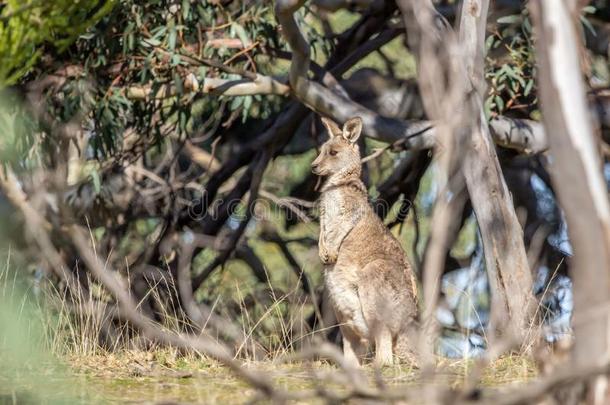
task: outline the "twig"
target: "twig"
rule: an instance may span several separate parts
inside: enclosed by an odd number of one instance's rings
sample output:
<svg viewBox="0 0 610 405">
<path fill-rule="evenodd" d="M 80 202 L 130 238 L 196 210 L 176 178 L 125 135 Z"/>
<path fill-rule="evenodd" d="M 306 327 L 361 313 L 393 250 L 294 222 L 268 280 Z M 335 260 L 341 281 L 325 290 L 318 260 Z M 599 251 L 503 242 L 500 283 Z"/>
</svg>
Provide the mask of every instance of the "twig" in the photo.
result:
<svg viewBox="0 0 610 405">
<path fill-rule="evenodd" d="M 259 193 L 261 196 L 268 199 L 279 206 L 285 207 L 295 214 L 303 223 L 310 223 L 311 219 L 307 215 L 307 214 L 291 201 L 293 200 L 289 198 L 281 198 L 274 195 L 274 194 L 264 190 L 260 190 Z"/>
</svg>

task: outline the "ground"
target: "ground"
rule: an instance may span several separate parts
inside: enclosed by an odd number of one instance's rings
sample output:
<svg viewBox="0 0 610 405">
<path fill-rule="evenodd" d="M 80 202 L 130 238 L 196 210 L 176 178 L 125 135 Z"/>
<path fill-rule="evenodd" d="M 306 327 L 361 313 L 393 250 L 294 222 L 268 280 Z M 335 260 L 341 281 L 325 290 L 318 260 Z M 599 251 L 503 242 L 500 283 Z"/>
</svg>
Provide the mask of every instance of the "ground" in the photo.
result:
<svg viewBox="0 0 610 405">
<path fill-rule="evenodd" d="M 9 381 L 0 372 L 0 404 L 11 403 L 14 397 L 18 403 L 37 402 L 52 404 L 59 403 L 199 403 L 211 404 L 244 403 L 256 396 L 257 392 L 235 377 L 224 367 L 212 361 L 194 355 L 182 356 L 176 350 L 158 349 L 154 351 L 128 351 L 114 354 L 110 353 L 88 356 L 69 356 L 62 360 L 60 366 L 56 362 L 36 366 L 33 373 L 24 371 Z M 252 367 L 267 373 L 272 372 L 277 376 L 275 380 L 279 387 L 291 391 L 316 388 L 315 375 L 331 375 L 337 370 L 325 361 L 283 364 L 278 361 L 247 362 L 244 367 Z M 486 368 L 482 376 L 482 384 L 486 386 L 499 387 L 527 381 L 536 375 L 536 369 L 529 359 L 518 356 L 505 356 Z M 475 366 L 474 361 L 439 359 L 440 375 L 437 383 L 456 387 L 465 383 L 467 372 Z M 415 384 L 420 371 L 408 365 L 400 365 L 383 369 L 382 373 L 387 384 L 398 385 Z M 329 383 L 330 378 L 323 378 L 325 388 L 340 390 L 336 385 Z M 365 369 L 372 380 L 375 376 L 374 371 L 369 365 Z"/>
</svg>

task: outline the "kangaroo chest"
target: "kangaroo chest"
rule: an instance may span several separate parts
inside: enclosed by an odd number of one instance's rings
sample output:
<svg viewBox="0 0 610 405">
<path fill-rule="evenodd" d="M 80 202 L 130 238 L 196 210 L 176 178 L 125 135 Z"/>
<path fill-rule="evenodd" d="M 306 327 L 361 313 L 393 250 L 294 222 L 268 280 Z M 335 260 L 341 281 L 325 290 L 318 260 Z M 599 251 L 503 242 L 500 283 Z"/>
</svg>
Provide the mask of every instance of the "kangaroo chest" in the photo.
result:
<svg viewBox="0 0 610 405">
<path fill-rule="evenodd" d="M 344 194 L 338 188 L 324 192 L 321 196 L 320 203 L 320 223 L 322 232 L 326 229 L 333 226 L 333 222 L 339 221 L 341 216 L 346 213 L 348 204 Z"/>
<path fill-rule="evenodd" d="M 355 182 L 354 185 L 347 185 L 331 188 L 323 192 L 319 201 L 320 217 L 321 230 L 328 229 L 338 223 L 342 223 L 347 219 L 355 220 L 362 217 L 368 208 L 368 202 L 364 185 Z"/>
</svg>

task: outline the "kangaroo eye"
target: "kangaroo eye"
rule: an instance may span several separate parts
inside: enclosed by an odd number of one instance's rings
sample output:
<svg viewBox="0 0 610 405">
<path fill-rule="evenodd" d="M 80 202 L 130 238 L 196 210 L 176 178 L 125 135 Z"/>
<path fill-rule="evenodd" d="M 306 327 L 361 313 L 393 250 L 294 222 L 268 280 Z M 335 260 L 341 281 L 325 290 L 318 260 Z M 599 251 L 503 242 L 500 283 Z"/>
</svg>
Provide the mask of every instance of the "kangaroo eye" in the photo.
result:
<svg viewBox="0 0 610 405">
<path fill-rule="evenodd" d="M 332 148 L 329 152 L 330 155 L 333 156 L 337 155 L 338 152 L 336 150 L 332 150 Z"/>
</svg>

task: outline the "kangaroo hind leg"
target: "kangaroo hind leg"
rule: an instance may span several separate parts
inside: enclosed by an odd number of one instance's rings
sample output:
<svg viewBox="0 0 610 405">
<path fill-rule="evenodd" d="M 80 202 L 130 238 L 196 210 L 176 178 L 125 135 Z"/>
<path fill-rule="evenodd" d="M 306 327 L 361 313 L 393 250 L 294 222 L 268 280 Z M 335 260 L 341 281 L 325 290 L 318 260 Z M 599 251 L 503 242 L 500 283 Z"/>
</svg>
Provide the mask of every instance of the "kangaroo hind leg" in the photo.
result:
<svg viewBox="0 0 610 405">
<path fill-rule="evenodd" d="M 375 331 L 375 362 L 377 366 L 381 367 L 391 365 L 393 364 L 393 338 L 391 332 L 387 326 L 383 325 L 379 325 L 379 329 Z"/>
<path fill-rule="evenodd" d="M 365 355 L 367 350 L 367 346 L 365 342 L 363 342 L 362 338 L 355 333 L 352 328 L 346 325 L 341 325 L 340 327 L 343 338 L 343 346 L 344 356 L 349 363 L 354 367 L 358 367 L 361 363 Z"/>
</svg>

